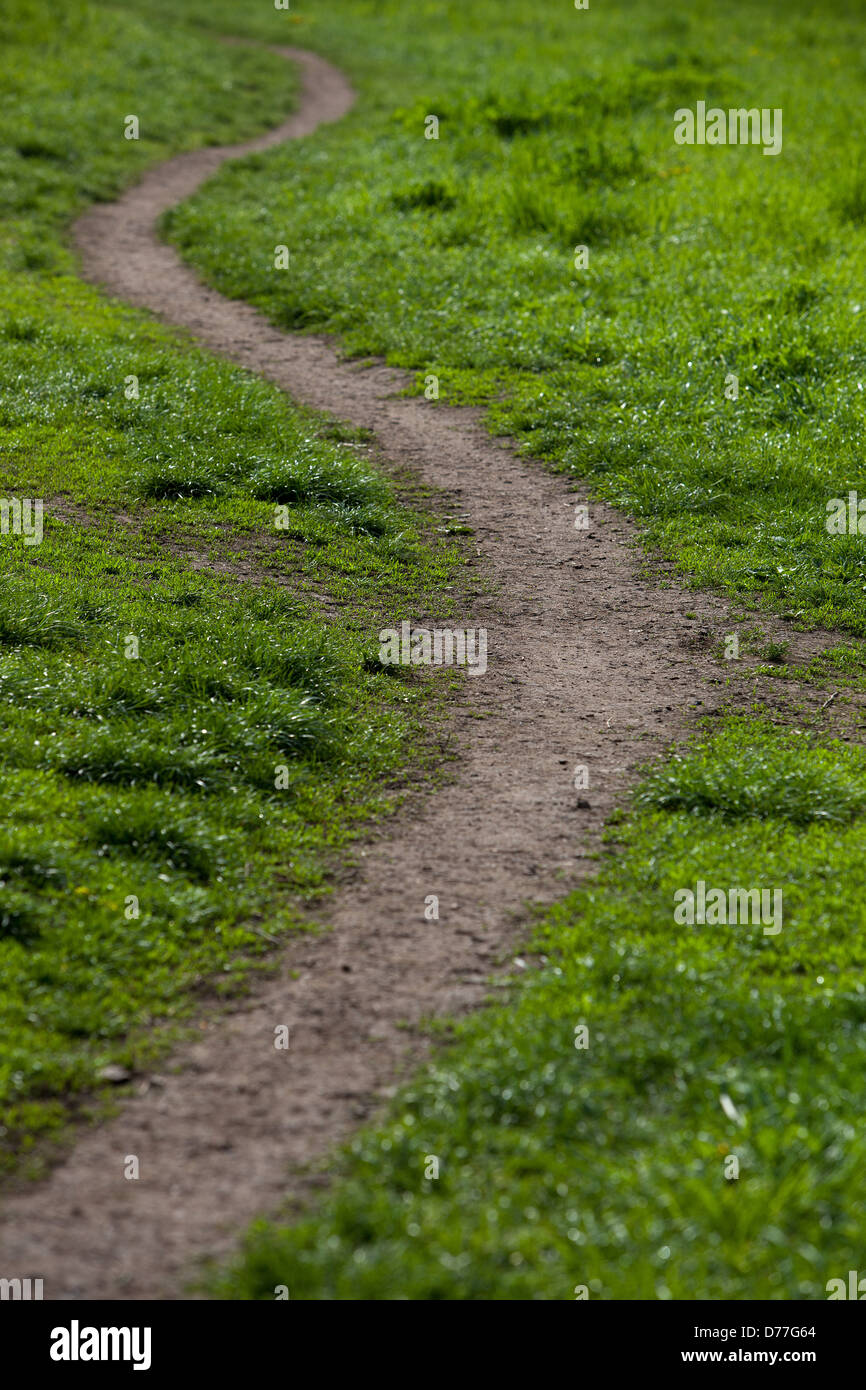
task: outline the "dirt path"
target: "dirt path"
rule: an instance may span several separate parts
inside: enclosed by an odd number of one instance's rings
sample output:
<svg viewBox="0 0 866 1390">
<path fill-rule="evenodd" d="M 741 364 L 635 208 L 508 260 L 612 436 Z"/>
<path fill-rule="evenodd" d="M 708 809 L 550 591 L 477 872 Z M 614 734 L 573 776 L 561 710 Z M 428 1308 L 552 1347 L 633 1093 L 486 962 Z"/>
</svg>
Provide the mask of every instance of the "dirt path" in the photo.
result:
<svg viewBox="0 0 866 1390">
<path fill-rule="evenodd" d="M 401 1022 L 478 1004 L 492 967 L 518 938 L 526 900 L 551 900 L 581 879 L 605 818 L 632 778 L 635 764 L 684 731 L 692 706 L 705 711 L 721 690 L 720 670 L 695 634 L 702 627 L 726 631 L 721 603 L 640 580 L 630 527 L 613 513 L 593 505 L 589 530 L 574 530 L 574 497 L 566 484 L 488 438 L 472 413 L 394 397 L 405 377 L 380 366 L 365 370 L 342 363 L 327 340 L 281 334 L 250 308 L 209 291 L 152 232 L 158 214 L 190 193 L 226 159 L 304 134 L 348 111 L 354 96 L 342 76 L 317 56 L 280 49 L 302 68 L 303 90 L 298 113 L 279 128 L 246 145 L 185 155 L 159 167 L 113 205 L 93 207 L 75 230 L 85 275 L 118 296 L 192 330 L 203 345 L 270 379 L 299 399 L 373 431 L 384 454 L 443 491 L 474 528 L 485 571 L 500 597 L 480 599 L 472 618 L 489 629 L 489 672 L 470 681 L 456 726 L 462 748 L 453 785 L 411 800 L 359 857 L 360 869 L 327 908 L 328 933 L 288 944 L 281 973 L 175 1057 L 180 1070 L 143 1081 L 115 1120 L 82 1135 L 68 1158 L 43 1183 L 7 1196 L 0 1230 L 3 1272 L 44 1277 L 46 1299 L 176 1297 L 199 1255 L 225 1256 L 248 1220 L 304 1188 L 300 1165 L 325 1151 L 370 1112 L 407 1061 L 423 1055 L 425 1041 Z M 590 788 L 578 793 L 571 781 L 576 763 L 589 766 Z M 424 921 L 424 899 L 440 897 L 440 921 Z M 273 1029 L 290 1026 L 291 1047 L 276 1052 Z M 140 1180 L 123 1178 L 124 1158 L 139 1156 Z"/>
</svg>

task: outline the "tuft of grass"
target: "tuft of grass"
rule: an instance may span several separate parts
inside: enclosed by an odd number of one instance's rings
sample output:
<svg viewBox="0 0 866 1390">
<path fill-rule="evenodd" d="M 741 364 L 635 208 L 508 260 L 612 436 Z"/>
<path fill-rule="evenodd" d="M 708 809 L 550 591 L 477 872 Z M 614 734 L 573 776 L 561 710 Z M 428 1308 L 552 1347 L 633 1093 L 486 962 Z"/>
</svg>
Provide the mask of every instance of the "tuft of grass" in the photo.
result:
<svg viewBox="0 0 866 1390">
<path fill-rule="evenodd" d="M 814 749 L 810 736 L 802 731 L 775 732 L 755 719 L 735 725 L 724 746 L 718 739 L 672 757 L 645 780 L 635 798 L 638 806 L 735 820 L 753 817 L 782 817 L 801 827 L 816 822 L 844 825 L 862 816 L 866 807 L 866 753 L 859 748 L 844 751 L 838 742 L 824 749 Z"/>
</svg>

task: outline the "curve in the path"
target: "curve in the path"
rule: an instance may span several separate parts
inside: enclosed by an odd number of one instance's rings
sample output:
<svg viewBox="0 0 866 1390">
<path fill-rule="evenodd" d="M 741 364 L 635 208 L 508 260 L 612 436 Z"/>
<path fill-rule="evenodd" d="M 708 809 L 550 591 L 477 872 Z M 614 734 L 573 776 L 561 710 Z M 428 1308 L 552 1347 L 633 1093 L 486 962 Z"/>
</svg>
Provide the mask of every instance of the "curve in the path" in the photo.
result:
<svg viewBox="0 0 866 1390">
<path fill-rule="evenodd" d="M 43 1277 L 46 1298 L 176 1297 L 197 1256 L 225 1256 L 247 1221 L 303 1187 L 299 1167 L 340 1139 L 367 1114 L 407 1060 L 423 1056 L 424 1043 L 401 1025 L 432 1013 L 454 1012 L 482 1001 L 492 965 L 517 937 L 526 900 L 550 901 L 581 880 L 604 820 L 640 759 L 683 730 L 690 701 L 710 701 L 716 669 L 709 655 L 695 651 L 686 610 L 700 610 L 709 624 L 725 610 L 710 600 L 641 580 L 630 527 L 612 512 L 593 505 L 589 530 L 574 529 L 574 495 L 567 484 L 489 438 L 473 413 L 395 396 L 407 377 L 381 366 L 361 369 L 341 362 L 327 339 L 284 335 L 251 308 L 210 291 L 153 232 L 159 214 L 194 191 L 224 160 L 311 132 L 347 111 L 354 96 L 342 75 L 313 54 L 282 49 L 301 69 L 303 84 L 298 112 L 273 132 L 244 145 L 183 155 L 155 169 L 114 204 L 89 210 L 75 228 L 85 276 L 113 294 L 191 330 L 204 346 L 268 378 L 299 399 L 373 431 L 387 458 L 415 470 L 469 520 L 496 597 L 479 597 L 472 623 L 489 629 L 488 672 L 468 682 L 454 783 L 412 799 L 360 857 L 358 874 L 328 905 L 328 933 L 287 944 L 281 973 L 177 1055 L 178 1070 L 144 1081 L 113 1121 L 82 1134 L 68 1157 L 44 1182 L 6 1197 L 1 1218 L 2 1268 Z M 588 765 L 591 785 L 579 804 L 572 777 L 575 763 Z M 439 923 L 424 921 L 424 898 L 434 892 L 441 900 Z M 276 1024 L 291 1026 L 291 1047 L 282 1053 L 272 1046 Z M 126 1154 L 139 1155 L 141 1179 L 124 1180 Z"/>
</svg>

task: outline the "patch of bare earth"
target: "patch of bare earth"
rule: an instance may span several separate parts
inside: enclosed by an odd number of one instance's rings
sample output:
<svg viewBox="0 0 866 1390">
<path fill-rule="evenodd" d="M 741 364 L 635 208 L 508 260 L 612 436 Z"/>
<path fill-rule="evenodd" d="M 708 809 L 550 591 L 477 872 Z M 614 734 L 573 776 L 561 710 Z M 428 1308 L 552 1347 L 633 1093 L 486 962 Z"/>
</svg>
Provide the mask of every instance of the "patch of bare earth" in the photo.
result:
<svg viewBox="0 0 866 1390">
<path fill-rule="evenodd" d="M 454 716 L 459 754 L 451 783 L 414 794 L 358 855 L 321 917 L 327 931 L 287 943 L 276 974 L 226 1013 L 204 1020 L 200 1039 L 182 1048 L 161 1076 L 137 1078 L 116 1119 L 80 1134 L 76 1145 L 43 1182 L 7 1192 L 0 1229 L 3 1268 L 44 1278 L 45 1298 L 167 1298 L 181 1295 L 198 1258 L 229 1255 L 248 1220 L 307 1190 L 303 1166 L 346 1136 L 428 1046 L 416 1023 L 424 1016 L 458 1013 L 483 1002 L 494 965 L 511 955 L 526 926 L 527 904 L 554 900 L 590 873 L 604 820 L 633 782 L 637 764 L 685 733 L 726 699 L 725 673 L 712 648 L 731 627 L 723 602 L 643 578 L 633 527 L 602 505 L 591 505 L 589 529 L 575 530 L 575 496 L 566 483 L 487 436 L 473 413 L 397 396 L 407 377 L 383 366 L 347 366 L 327 339 L 281 334 L 252 309 L 207 289 L 153 233 L 162 210 L 187 197 L 223 160 L 309 133 L 348 110 L 353 96 L 343 76 L 317 57 L 285 48 L 303 72 L 299 112 L 278 129 L 243 146 L 190 153 L 157 168 L 113 205 L 93 207 L 79 222 L 75 234 L 86 278 L 192 332 L 204 346 L 271 380 L 302 401 L 373 431 L 383 455 L 439 491 L 449 512 L 466 516 L 481 551 L 484 585 L 472 618 L 490 634 L 487 674 L 469 677 Z M 799 657 L 821 650 L 827 639 L 787 632 Z M 785 698 L 818 712 L 815 691 L 785 685 Z M 424 920 L 425 898 L 439 896 L 439 921 Z M 124 1179 L 124 1158 L 136 1154 L 141 1178 Z M 782 688 L 756 677 L 748 699 Z M 574 789 L 575 765 L 588 766 L 589 788 Z M 274 1049 L 277 1026 L 290 1028 L 289 1050 Z"/>
</svg>

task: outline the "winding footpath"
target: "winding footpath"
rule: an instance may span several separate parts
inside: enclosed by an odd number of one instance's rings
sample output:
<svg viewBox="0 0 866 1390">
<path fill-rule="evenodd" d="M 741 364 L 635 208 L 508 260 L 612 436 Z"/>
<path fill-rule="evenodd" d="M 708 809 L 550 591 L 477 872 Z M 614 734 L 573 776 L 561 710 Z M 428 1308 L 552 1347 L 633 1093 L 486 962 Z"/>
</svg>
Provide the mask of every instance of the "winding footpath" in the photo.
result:
<svg viewBox="0 0 866 1390">
<path fill-rule="evenodd" d="M 305 1167 L 369 1116 L 398 1077 L 425 1055 L 428 1043 L 411 1025 L 429 1014 L 454 1014 L 483 1001 L 496 965 L 509 962 L 526 924 L 526 903 L 558 899 L 590 870 L 604 820 L 633 780 L 635 765 L 687 730 L 693 705 L 702 714 L 722 697 L 720 668 L 693 637 L 700 626 L 725 632 L 723 604 L 641 579 L 633 527 L 601 505 L 591 506 L 589 530 L 576 530 L 570 484 L 489 437 L 473 412 L 397 396 L 408 376 L 380 365 L 363 367 L 342 362 L 329 339 L 283 334 L 244 303 L 229 301 L 205 286 L 154 233 L 161 212 L 189 196 L 223 161 L 307 135 L 347 112 L 355 98 L 343 75 L 315 55 L 287 48 L 276 50 L 300 67 L 303 83 L 297 113 L 275 130 L 244 145 L 185 154 L 155 169 L 115 203 L 91 208 L 75 227 L 84 276 L 109 292 L 190 331 L 203 346 L 270 380 L 299 400 L 374 432 L 381 454 L 424 479 L 474 530 L 485 588 L 467 624 L 489 629 L 488 674 L 466 681 L 454 715 L 455 762 L 450 784 L 416 794 L 355 853 L 357 862 L 321 914 L 326 931 L 286 942 L 279 971 L 226 1013 L 202 1017 L 197 1040 L 180 1049 L 161 1075 L 139 1078 L 115 1119 L 80 1133 L 68 1155 L 44 1181 L 7 1193 L 0 1218 L 2 1268 L 43 1278 L 46 1299 L 181 1297 L 200 1257 L 226 1257 L 249 1220 L 311 1190 Z M 127 1154 L 139 1156 L 141 1179 L 127 1182 L 122 1171 Z M 572 777 L 579 762 L 589 768 L 589 789 L 576 792 Z M 274 1029 L 282 1023 L 291 1029 L 288 1051 L 274 1049 Z M 424 900 L 439 895 L 440 921 L 424 921 Z"/>
</svg>

